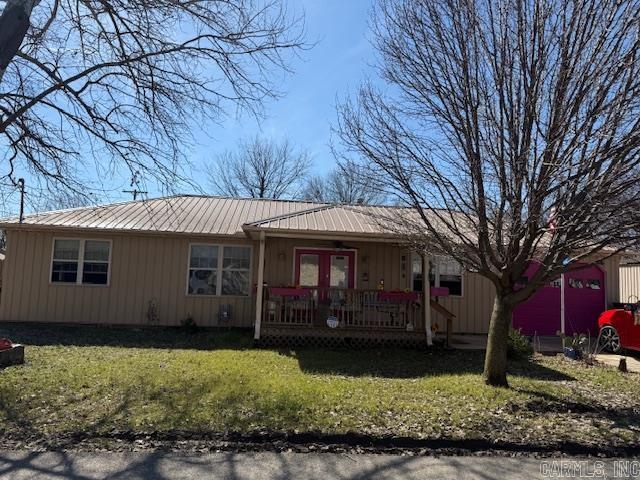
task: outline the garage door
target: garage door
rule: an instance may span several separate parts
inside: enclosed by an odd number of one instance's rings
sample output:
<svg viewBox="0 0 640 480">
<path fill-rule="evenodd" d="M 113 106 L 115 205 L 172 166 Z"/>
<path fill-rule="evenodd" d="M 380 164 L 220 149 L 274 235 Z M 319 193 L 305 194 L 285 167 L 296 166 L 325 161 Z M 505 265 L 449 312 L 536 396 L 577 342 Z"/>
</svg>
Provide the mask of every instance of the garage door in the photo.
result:
<svg viewBox="0 0 640 480">
<path fill-rule="evenodd" d="M 522 333 L 529 335 L 555 335 L 561 328 L 561 293 L 560 282 L 554 282 L 544 286 L 529 299 L 521 304 L 515 309 L 513 317 L 513 325 L 515 329 L 521 329 Z M 539 268 L 539 264 L 533 261 L 522 278 L 522 283 L 526 283 L 536 272 Z"/>
<path fill-rule="evenodd" d="M 586 333 L 597 334 L 597 319 L 599 315 L 605 308 L 604 273 L 598 266 L 591 266 L 572 271 L 564 274 L 565 318 L 565 332 L 569 335 L 576 333 Z M 528 335 L 555 335 L 562 328 L 561 311 L 562 295 L 561 282 L 557 280 L 543 287 L 533 296 L 515 309 L 513 317 L 513 326 Z M 532 262 L 521 282 L 526 282 L 539 268 L 538 264 Z"/>
<path fill-rule="evenodd" d="M 590 267 L 565 274 L 565 286 L 564 290 L 565 300 L 565 330 L 567 334 L 580 333 L 586 333 L 597 334 L 597 319 L 605 308 L 604 273 L 598 266 L 590 266 Z"/>
</svg>

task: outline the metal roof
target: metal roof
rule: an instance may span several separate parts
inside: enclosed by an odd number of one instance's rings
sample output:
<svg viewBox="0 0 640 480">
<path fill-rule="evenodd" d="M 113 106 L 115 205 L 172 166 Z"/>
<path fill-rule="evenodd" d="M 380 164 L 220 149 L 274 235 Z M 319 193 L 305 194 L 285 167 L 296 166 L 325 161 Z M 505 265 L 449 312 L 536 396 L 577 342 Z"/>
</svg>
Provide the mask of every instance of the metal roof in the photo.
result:
<svg viewBox="0 0 640 480">
<path fill-rule="evenodd" d="M 84 229 L 132 232 L 179 233 L 203 235 L 231 235 L 240 236 L 259 231 L 287 233 L 354 235 L 358 236 L 393 237 L 405 232 L 415 232 L 415 224 L 422 224 L 414 209 L 405 207 L 327 204 L 302 201 L 254 199 L 206 196 L 182 195 L 162 198 L 38 213 L 25 216 L 21 225 L 17 218 L 0 221 L 0 228 L 31 228 Z"/>
<path fill-rule="evenodd" d="M 204 196 L 183 195 L 149 200 L 144 200 L 39 213 L 25 216 L 22 227 L 98 229 L 124 231 L 164 232 L 217 235 L 244 235 L 242 225 L 262 219 L 275 217 L 324 206 L 318 203 L 299 201 L 251 199 Z M 0 222 L 0 226 L 6 228 L 16 227 L 20 225 L 17 217 Z"/>
<path fill-rule="evenodd" d="M 416 221 L 415 214 L 411 209 L 400 207 L 370 206 L 355 205 L 320 205 L 309 209 L 255 221 L 245 226 L 245 230 L 271 230 L 305 232 L 312 233 L 339 233 L 360 235 L 365 234 L 389 235 L 398 230 L 399 224 L 397 220 L 405 220 Z"/>
</svg>

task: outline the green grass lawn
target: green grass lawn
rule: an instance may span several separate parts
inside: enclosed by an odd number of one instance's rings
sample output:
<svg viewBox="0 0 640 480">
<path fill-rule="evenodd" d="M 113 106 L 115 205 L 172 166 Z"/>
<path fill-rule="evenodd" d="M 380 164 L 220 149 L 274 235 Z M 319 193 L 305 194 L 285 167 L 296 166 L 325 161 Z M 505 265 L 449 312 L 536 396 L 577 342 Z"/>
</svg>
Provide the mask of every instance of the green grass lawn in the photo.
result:
<svg viewBox="0 0 640 480">
<path fill-rule="evenodd" d="M 243 332 L 202 332 L 194 334 L 163 330 L 125 330 L 104 328 L 8 325 L 0 325 L 0 334 L 27 345 L 27 364 L 0 370 L 0 433 L 7 438 L 40 438 L 86 432 L 97 435 L 115 430 L 139 432 L 162 432 L 176 430 L 198 432 L 313 431 L 327 433 L 357 432 L 374 436 L 406 436 L 418 438 L 484 439 L 522 443 L 557 443 L 569 441 L 587 444 L 640 445 L 640 377 L 601 367 L 592 367 L 553 357 L 511 363 L 510 389 L 495 389 L 483 385 L 481 378 L 482 352 L 432 350 L 426 352 L 393 350 L 343 351 L 309 349 L 287 350 L 252 350 L 250 336 Z"/>
</svg>

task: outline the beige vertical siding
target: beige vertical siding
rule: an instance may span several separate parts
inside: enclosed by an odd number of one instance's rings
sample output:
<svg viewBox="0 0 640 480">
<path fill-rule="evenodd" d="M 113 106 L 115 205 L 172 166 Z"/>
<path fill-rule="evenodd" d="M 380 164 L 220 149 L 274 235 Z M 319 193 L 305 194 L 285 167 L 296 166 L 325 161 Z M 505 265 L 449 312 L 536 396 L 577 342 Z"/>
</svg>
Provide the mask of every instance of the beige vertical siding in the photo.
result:
<svg viewBox="0 0 640 480">
<path fill-rule="evenodd" d="M 620 274 L 619 297 L 621 302 L 637 302 L 640 298 L 640 265 L 622 265 L 619 270 Z"/>
<path fill-rule="evenodd" d="M 605 300 L 608 307 L 615 302 L 619 302 L 621 298 L 620 291 L 621 284 L 620 273 L 620 255 L 616 255 L 607 258 L 600 262 L 599 263 L 605 274 L 605 293 L 606 297 Z"/>
<path fill-rule="evenodd" d="M 149 302 L 153 300 L 158 304 L 159 325 L 177 325 L 190 314 L 200 326 L 218 326 L 219 305 L 231 305 L 233 318 L 230 325 L 248 327 L 253 324 L 255 312 L 255 296 L 241 297 L 207 297 L 186 295 L 189 244 L 193 242 L 253 245 L 252 276 L 254 285 L 257 278 L 258 244 L 248 239 L 238 239 L 148 234 L 113 234 L 95 235 L 13 230 L 9 232 L 0 304 L 0 321 L 19 321 L 143 325 L 148 324 L 147 315 Z M 268 237 L 266 241 L 265 258 L 265 281 L 269 286 L 293 285 L 294 248 L 334 248 L 338 245 L 356 250 L 356 289 L 375 289 L 382 278 L 388 290 L 409 288 L 411 284 L 411 265 L 409 252 L 394 244 L 345 241 L 339 244 L 332 241 Z M 107 239 L 113 241 L 110 286 L 54 285 L 49 282 L 53 240 L 55 236 Z M 487 333 L 494 297 L 494 288 L 488 280 L 473 272 L 465 272 L 463 278 L 463 296 L 440 299 L 442 305 L 456 315 L 454 331 L 467 333 Z M 606 295 L 609 304 L 627 296 L 622 290 L 627 281 L 619 282 L 619 257 L 612 257 L 600 263 L 606 273 Z M 444 320 L 436 315 L 433 320 L 444 330 Z"/>
<path fill-rule="evenodd" d="M 472 333 L 487 333 L 495 295 L 495 289 L 492 283 L 484 277 L 476 273 L 465 271 L 463 275 L 463 293 L 461 297 L 456 297 L 452 296 L 439 299 L 439 302 L 446 308 L 456 315 L 453 326 L 455 332 Z M 444 319 L 435 319 L 442 331 L 445 328 Z"/>
<path fill-rule="evenodd" d="M 216 297 L 188 296 L 186 290 L 189 244 L 193 242 L 253 245 L 246 239 L 220 240 L 198 237 L 147 235 L 71 235 L 67 232 L 59 235 L 49 232 L 8 231 L 5 282 L 0 303 L 0 321 L 15 321 L 143 325 L 148 323 L 147 313 L 150 300 L 156 302 L 160 325 L 177 325 L 188 316 L 192 316 L 199 326 L 217 326 L 220 305 L 232 305 L 233 326 L 252 326 L 255 301 L 253 296 L 246 297 L 228 296 Z M 96 286 L 53 284 L 49 282 L 53 240 L 55 236 L 108 239 L 112 241 L 112 255 L 110 286 Z M 257 262 L 254 249 L 253 266 Z"/>
</svg>

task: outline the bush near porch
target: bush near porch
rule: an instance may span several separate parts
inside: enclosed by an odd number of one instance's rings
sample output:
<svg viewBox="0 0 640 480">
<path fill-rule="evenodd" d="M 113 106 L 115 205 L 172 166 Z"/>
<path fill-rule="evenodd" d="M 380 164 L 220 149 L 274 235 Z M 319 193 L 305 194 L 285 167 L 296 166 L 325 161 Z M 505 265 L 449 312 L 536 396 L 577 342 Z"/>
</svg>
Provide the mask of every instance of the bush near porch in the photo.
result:
<svg viewBox="0 0 640 480">
<path fill-rule="evenodd" d="M 27 364 L 0 371 L 0 442 L 30 446 L 43 442 L 52 447 L 77 434 L 99 437 L 115 430 L 139 433 L 174 431 L 206 432 L 307 431 L 337 434 L 352 432 L 374 436 L 405 436 L 418 438 L 474 439 L 543 445 L 571 442 L 583 445 L 640 446 L 640 377 L 603 367 L 589 367 L 556 357 L 511 362 L 510 374 L 511 389 L 496 389 L 485 386 L 481 378 L 483 352 L 431 350 L 424 351 L 375 350 L 371 351 L 281 350 L 252 350 L 250 335 L 240 331 L 203 331 L 193 334 L 172 330 L 127 330 L 105 328 L 2 324 L 0 334 L 27 344 Z"/>
</svg>

